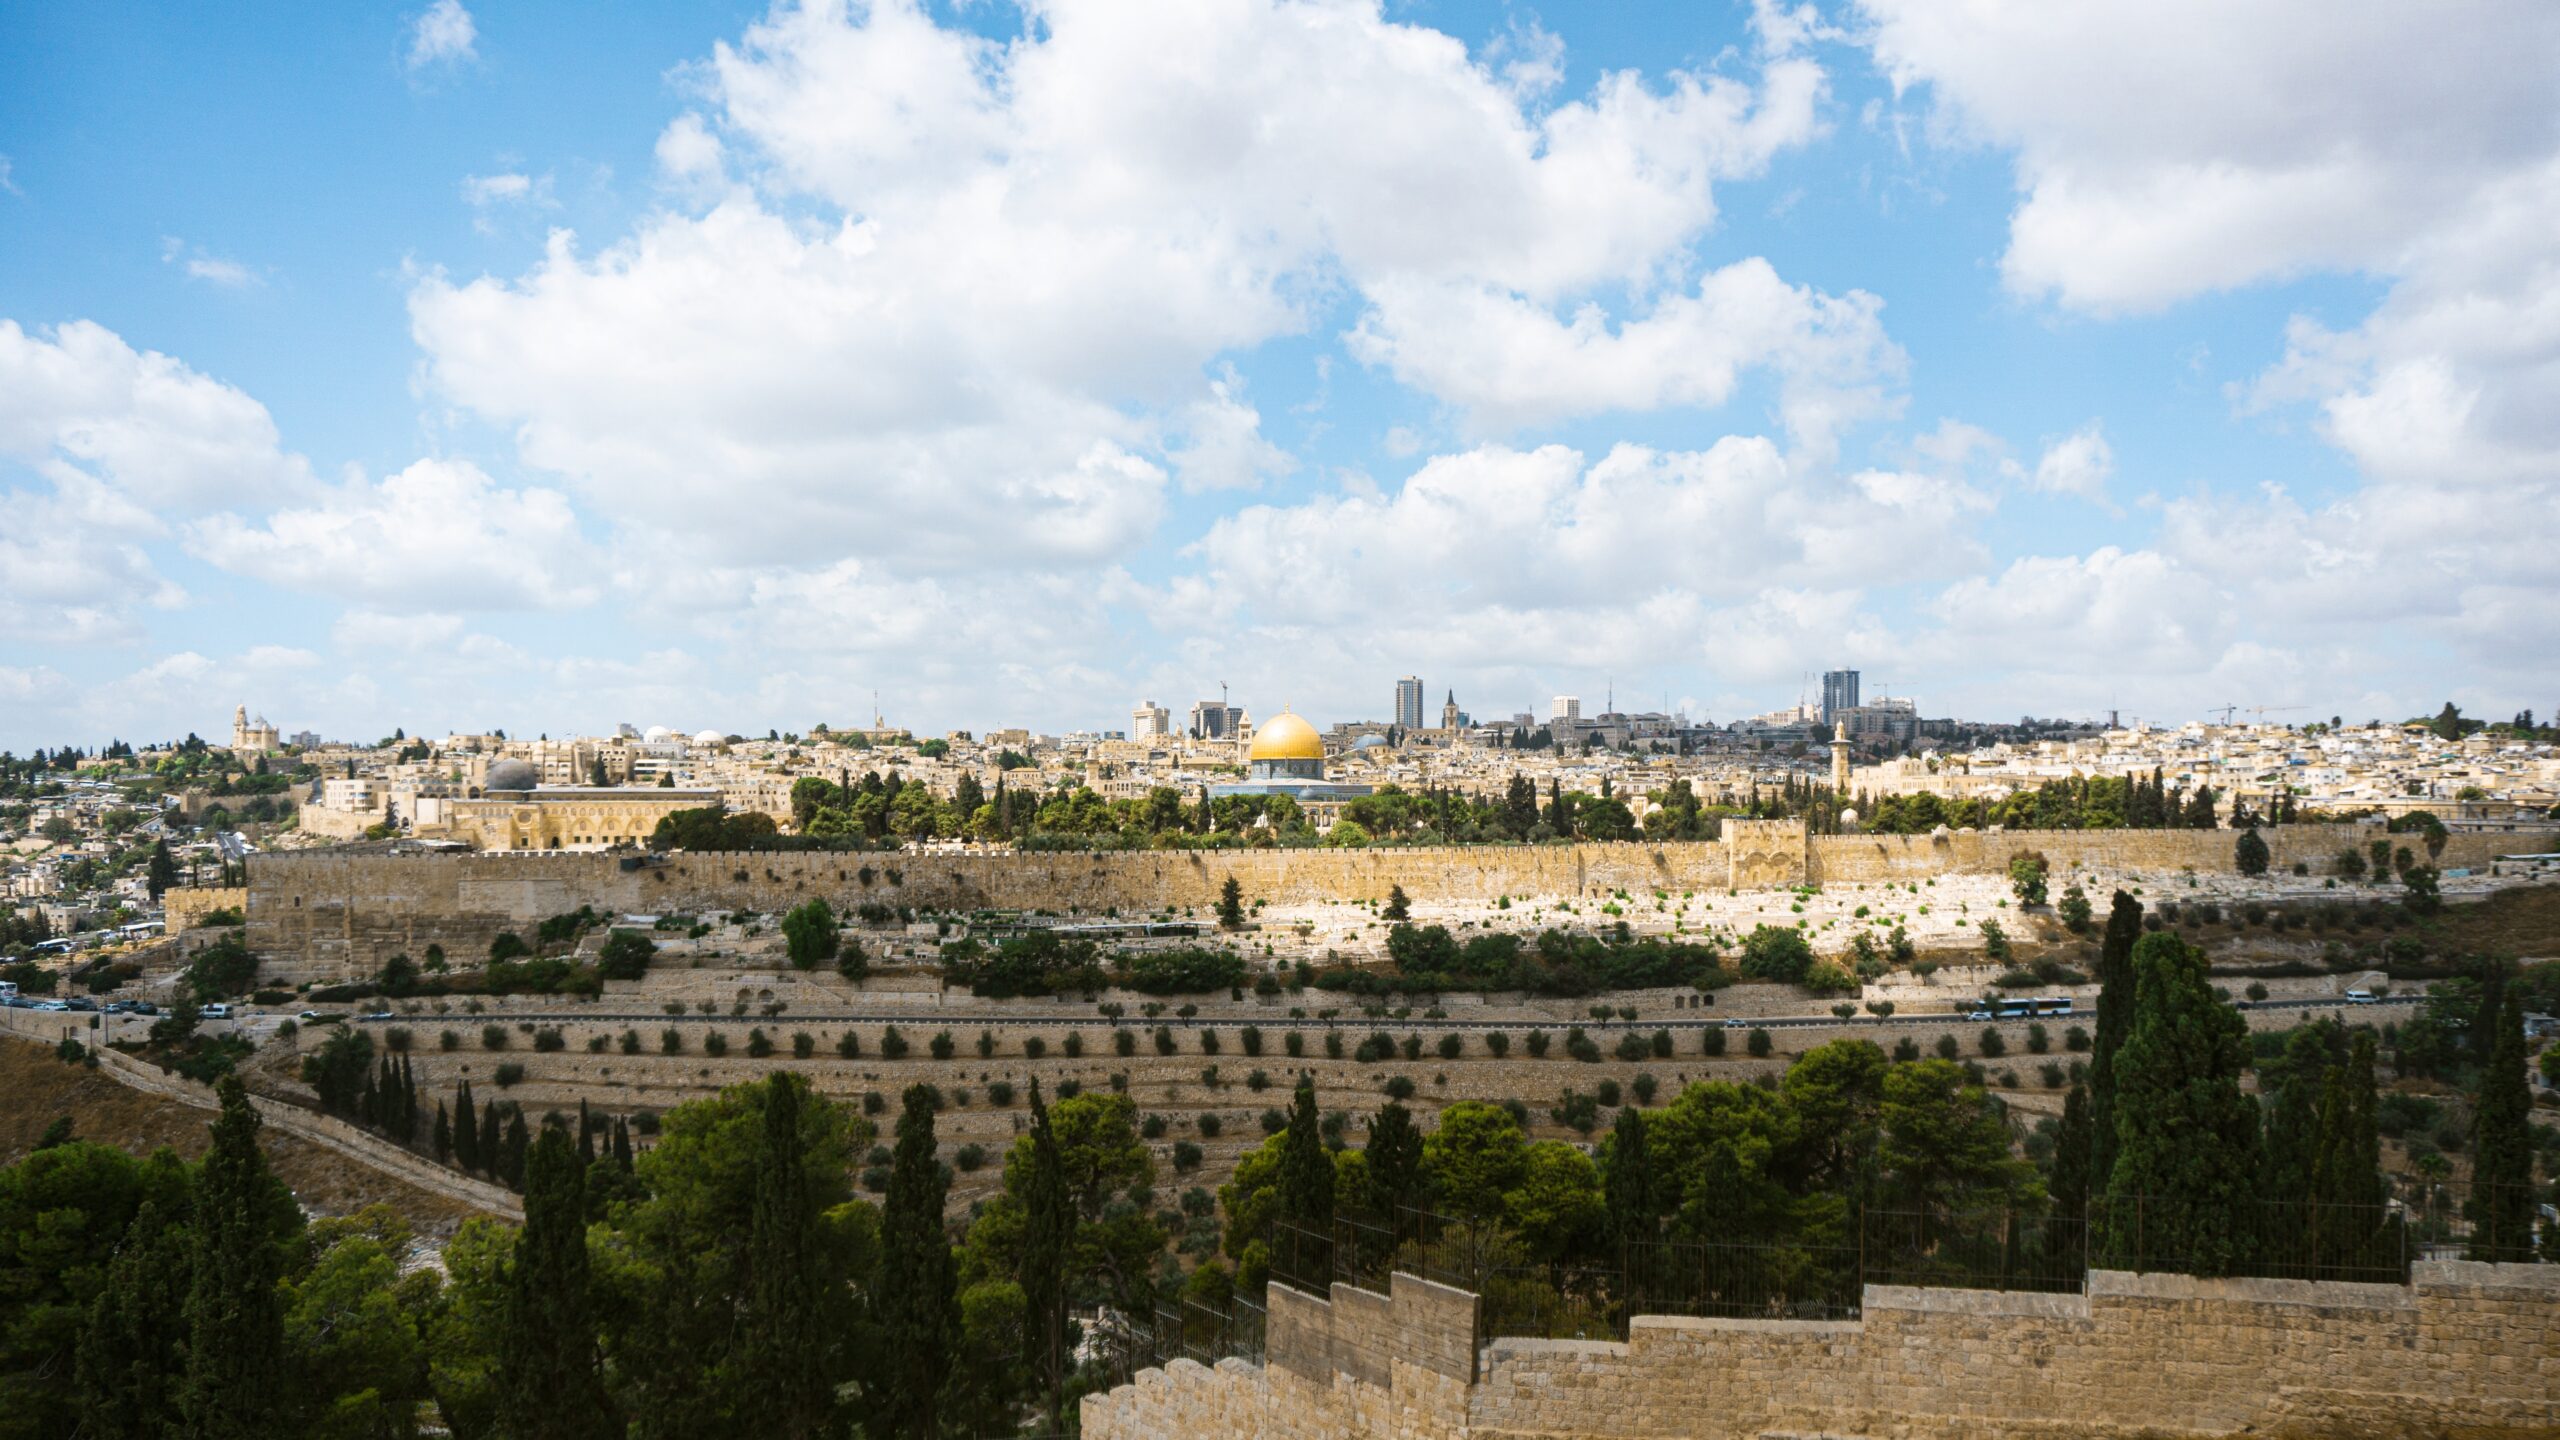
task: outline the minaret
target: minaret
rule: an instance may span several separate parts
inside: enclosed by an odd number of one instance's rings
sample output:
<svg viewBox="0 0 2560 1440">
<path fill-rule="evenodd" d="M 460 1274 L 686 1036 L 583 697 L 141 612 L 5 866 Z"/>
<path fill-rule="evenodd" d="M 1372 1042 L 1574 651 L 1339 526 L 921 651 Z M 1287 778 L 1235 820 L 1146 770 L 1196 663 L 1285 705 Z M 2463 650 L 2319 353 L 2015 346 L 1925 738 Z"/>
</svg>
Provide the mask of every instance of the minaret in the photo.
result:
<svg viewBox="0 0 2560 1440">
<path fill-rule="evenodd" d="M 1845 721 L 1836 722 L 1834 736 L 1830 743 L 1831 751 L 1831 779 L 1836 798 L 1845 803 L 1849 796 L 1850 774 L 1850 743 L 1846 732 Z"/>
<path fill-rule="evenodd" d="M 1454 700 L 1454 690 L 1449 690 L 1442 712 L 1442 729 L 1455 732 L 1459 727 L 1459 718 L 1460 712 Z"/>
</svg>

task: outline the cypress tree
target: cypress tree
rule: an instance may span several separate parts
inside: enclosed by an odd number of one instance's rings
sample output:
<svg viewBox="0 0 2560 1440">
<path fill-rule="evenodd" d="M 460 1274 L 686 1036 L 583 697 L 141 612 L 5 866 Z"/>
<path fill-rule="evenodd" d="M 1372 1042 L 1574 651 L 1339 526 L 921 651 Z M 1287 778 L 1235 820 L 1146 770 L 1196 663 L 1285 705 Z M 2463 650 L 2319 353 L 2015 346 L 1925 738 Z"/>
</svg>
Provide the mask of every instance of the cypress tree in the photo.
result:
<svg viewBox="0 0 2560 1440">
<path fill-rule="evenodd" d="M 2076 1084 L 2068 1091 L 2057 1137 L 2048 1187 L 2055 1222 L 2045 1231 L 2045 1249 L 2049 1262 L 2065 1266 L 2075 1259 L 2084 1260 L 2093 1149 L 2093 1123 L 2087 1087 Z"/>
<path fill-rule="evenodd" d="M 1321 1137 L 1321 1121 L 1311 1077 L 1302 1076 L 1296 1088 L 1283 1142 L 1279 1181 L 1279 1202 L 1275 1219 L 1290 1223 L 1300 1231 L 1292 1240 L 1299 1256 L 1294 1279 L 1304 1284 L 1330 1275 L 1335 1171 Z"/>
<path fill-rule="evenodd" d="M 517 1239 L 501 1320 L 496 1399 L 504 1433 L 512 1440 L 606 1440 L 621 1433 L 600 1374 L 596 1324 L 591 1302 L 582 1170 L 567 1137 L 558 1127 L 547 1126 L 527 1161 L 524 1227 Z"/>
<path fill-rule="evenodd" d="M 2345 1061 L 2326 1070 L 2319 1109 L 2319 1141 L 2311 1178 L 2315 1256 L 2330 1274 L 2348 1266 L 2360 1272 L 2385 1271 L 2390 1279 L 2398 1279 L 2392 1220 L 2387 1214 L 2375 1112 L 2375 1038 L 2369 1030 L 2357 1032 Z M 2345 1278 L 2383 1278 L 2362 1272 Z"/>
<path fill-rule="evenodd" d="M 456 1098 L 457 1120 L 454 1139 L 456 1159 L 465 1172 L 479 1172 L 483 1165 L 483 1151 L 476 1109 L 467 1078 L 459 1086 Z"/>
<path fill-rule="evenodd" d="M 1405 1106 L 1390 1102 L 1372 1119 L 1364 1149 L 1366 1202 L 1371 1211 L 1394 1228 L 1401 1210 L 1419 1206 L 1422 1198 L 1422 1137 Z"/>
<path fill-rule="evenodd" d="M 615 1164 L 626 1175 L 632 1173 L 634 1166 L 633 1153 L 630 1141 L 627 1120 L 618 1116 L 614 1124 L 613 1143 L 612 1147 Z"/>
<path fill-rule="evenodd" d="M 587 1097 L 581 1096 L 579 1104 L 578 1129 L 578 1148 L 582 1165 L 591 1166 L 596 1158 L 594 1143 L 595 1123 L 592 1118 Z"/>
<path fill-rule="evenodd" d="M 1029 1163 L 1020 1198 L 1025 1215 L 1017 1281 L 1024 1295 L 1027 1335 L 1035 1350 L 1033 1372 L 1040 1385 L 1048 1433 L 1058 1432 L 1061 1418 L 1065 1369 L 1066 1270 L 1076 1217 L 1063 1172 L 1063 1160 L 1037 1078 L 1030 1084 L 1031 1140 Z"/>
<path fill-rule="evenodd" d="M 2142 1269 L 2175 1268 L 2206 1276 L 2226 1274 L 2249 1258 L 2251 1185 L 2257 1170 L 2257 1110 L 2239 1083 L 2251 1057 L 2245 1020 L 2212 992 L 2205 954 L 2171 933 L 2148 935 L 2135 948 L 2136 991 L 2132 1023 L 2114 1060 L 2116 1151 L 2108 1180 L 2105 1249 L 2111 1261 Z"/>
<path fill-rule="evenodd" d="M 748 1352 L 755 1357 L 751 1394 L 761 1414 L 756 1433 L 808 1440 L 828 1431 L 834 1407 L 819 1259 L 814 1252 L 818 1229 L 802 1129 L 802 1080 L 789 1072 L 775 1072 L 765 1083 L 748 1252 L 749 1285 L 745 1321 Z"/>
<path fill-rule="evenodd" d="M 1653 1239 L 1655 1218 L 1653 1198 L 1654 1184 L 1647 1147 L 1644 1117 L 1639 1109 L 1630 1105 L 1619 1110 L 1609 1142 L 1603 1186 L 1611 1238 L 1622 1246 Z"/>
<path fill-rule="evenodd" d="M 421 1110 L 413 1065 L 405 1053 L 400 1059 L 403 1117 L 401 1137 L 404 1144 L 416 1140 L 421 1116 Z"/>
<path fill-rule="evenodd" d="M 510 1114 L 501 1155 L 502 1177 L 508 1186 L 522 1193 L 526 1184 L 530 1137 L 522 1111 L 519 1107 Z"/>
<path fill-rule="evenodd" d="M 444 1103 L 439 1101 L 432 1133 L 432 1148 L 434 1156 L 439 1164 L 449 1163 L 452 1152 L 454 1140 L 449 1114 Z"/>
<path fill-rule="evenodd" d="M 2135 989 L 2132 956 L 2142 933 L 2142 905 L 2121 889 L 2114 893 L 2098 966 L 2101 988 L 2097 1003 L 2096 1030 L 2088 1073 L 2091 1138 L 2089 1169 L 2093 1190 L 2103 1190 L 2112 1171 L 2116 1146 L 2114 1061 L 2131 1021 Z"/>
<path fill-rule="evenodd" d="M 2522 1012 L 2519 1001 L 2510 995 L 2500 1012 L 2474 1108 L 2474 1167 L 2470 1210 L 2474 1228 L 2468 1255 L 2475 1260 L 2526 1262 L 2533 1259 L 2535 1209 L 2530 1185 L 2533 1158 L 2529 1116 L 2531 1103 L 2525 1069 Z"/>
<path fill-rule="evenodd" d="M 191 1271 L 192 1231 L 174 1218 L 164 1216 L 157 1202 L 145 1200 L 128 1227 L 87 1314 L 75 1360 L 75 1381 L 80 1397 L 81 1435 L 99 1440 L 157 1440 L 177 1429 Z"/>
<path fill-rule="evenodd" d="M 195 1181 L 193 1266 L 185 1311 L 188 1338 L 183 1386 L 178 1403 L 187 1440 L 264 1440 L 280 1431 L 278 1380 L 286 1364 L 279 1282 L 282 1260 L 272 1235 L 275 1190 L 255 1139 L 260 1123 L 236 1074 L 219 1081 L 220 1114 L 212 1126 L 213 1143 Z"/>
<path fill-rule="evenodd" d="M 480 1138 L 484 1171 L 493 1177 L 503 1179 L 505 1173 L 505 1132 L 501 1110 L 497 1101 L 493 1099 L 483 1105 L 481 1113 Z"/>
<path fill-rule="evenodd" d="M 947 1184 L 936 1155 L 933 1096 L 920 1084 L 905 1091 L 881 1225 L 881 1253 L 874 1290 L 878 1375 L 870 1390 L 873 1421 L 882 1440 L 933 1440 L 938 1428 L 941 1394 L 951 1369 L 957 1334 L 953 1263 L 942 1220 Z"/>
<path fill-rule="evenodd" d="M 2261 1088 L 2270 1100 L 2263 1129 L 2260 1198 L 2291 1205 L 2316 1199 L 2314 1173 L 2332 1137 L 2324 1109 L 2334 1072 L 2345 1062 L 2344 1048 L 2336 1022 L 2324 1019 L 2294 1031 L 2278 1063 L 2260 1068 Z"/>
</svg>

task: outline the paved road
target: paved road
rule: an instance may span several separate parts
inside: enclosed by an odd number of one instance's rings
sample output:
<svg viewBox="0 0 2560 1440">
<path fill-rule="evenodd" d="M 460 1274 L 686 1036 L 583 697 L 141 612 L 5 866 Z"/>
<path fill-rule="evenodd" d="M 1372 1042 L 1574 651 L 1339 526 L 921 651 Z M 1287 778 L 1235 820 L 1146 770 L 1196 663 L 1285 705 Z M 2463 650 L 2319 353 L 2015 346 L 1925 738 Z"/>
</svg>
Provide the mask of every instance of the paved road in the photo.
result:
<svg viewBox="0 0 2560 1440">
<path fill-rule="evenodd" d="M 434 1017 L 446 1021 L 644 1024 L 751 1022 L 920 1026 L 999 1029 L 1024 1028 L 1239 1029 L 1249 1025 L 1268 1030 L 1386 1029 L 1475 1031 L 1580 1028 L 1592 1031 L 1816 1028 L 1984 1023 L 1965 1010 L 1841 1018 L 1829 1015 L 1710 1018 L 1689 1011 L 1678 1018 L 1623 1020 L 1521 1018 L 1509 1021 L 1489 1018 L 1393 1018 L 1346 1014 L 1329 1019 L 1313 1017 L 1106 1017 L 1089 1013 L 1038 1015 L 992 1015 L 924 1010 L 825 1012 L 793 1009 L 776 1016 L 586 1010 L 534 1014 L 494 1011 L 480 1016 Z M 2359 1007 L 2336 999 L 2235 1001 L 2241 1010 L 2361 1009 L 2417 1004 L 2423 996 L 2393 995 Z M 2000 1021 L 2004 1024 L 2095 1019 L 2093 1008 Z M 351 1017 L 362 1023 L 424 1023 L 427 1017 L 371 1013 Z"/>
</svg>

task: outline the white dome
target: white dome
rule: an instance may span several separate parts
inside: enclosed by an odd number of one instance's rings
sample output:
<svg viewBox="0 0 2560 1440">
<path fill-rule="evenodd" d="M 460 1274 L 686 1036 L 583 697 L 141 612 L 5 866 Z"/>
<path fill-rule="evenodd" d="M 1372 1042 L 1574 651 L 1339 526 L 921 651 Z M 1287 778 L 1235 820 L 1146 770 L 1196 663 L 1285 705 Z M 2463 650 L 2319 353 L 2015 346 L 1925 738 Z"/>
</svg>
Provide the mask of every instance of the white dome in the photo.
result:
<svg viewBox="0 0 2560 1440">
<path fill-rule="evenodd" d="M 692 743 L 699 746 L 710 747 L 726 744 L 726 735 L 716 730 L 706 729 L 695 734 L 692 738 Z"/>
<path fill-rule="evenodd" d="M 1845 827 L 1854 827 L 1859 821 L 1858 812 L 1853 808 L 1844 808 L 1840 815 L 1840 823 Z"/>
<path fill-rule="evenodd" d="M 678 738 L 676 732 L 666 726 L 651 726 L 644 733 L 644 740 L 651 743 L 660 743 Z"/>
</svg>

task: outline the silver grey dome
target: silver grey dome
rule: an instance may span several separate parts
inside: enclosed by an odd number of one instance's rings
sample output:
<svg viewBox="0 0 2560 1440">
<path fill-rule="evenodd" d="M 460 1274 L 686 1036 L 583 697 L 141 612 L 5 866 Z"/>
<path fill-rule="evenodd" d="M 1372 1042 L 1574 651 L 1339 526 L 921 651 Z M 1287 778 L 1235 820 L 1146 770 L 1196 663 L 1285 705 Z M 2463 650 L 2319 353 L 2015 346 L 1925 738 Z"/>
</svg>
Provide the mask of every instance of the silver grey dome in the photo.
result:
<svg viewBox="0 0 2560 1440">
<path fill-rule="evenodd" d="M 520 791 L 534 789 L 539 781 L 539 770 L 529 762 L 515 759 L 497 761 L 489 767 L 484 788 L 491 791 Z"/>
</svg>

